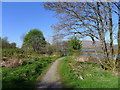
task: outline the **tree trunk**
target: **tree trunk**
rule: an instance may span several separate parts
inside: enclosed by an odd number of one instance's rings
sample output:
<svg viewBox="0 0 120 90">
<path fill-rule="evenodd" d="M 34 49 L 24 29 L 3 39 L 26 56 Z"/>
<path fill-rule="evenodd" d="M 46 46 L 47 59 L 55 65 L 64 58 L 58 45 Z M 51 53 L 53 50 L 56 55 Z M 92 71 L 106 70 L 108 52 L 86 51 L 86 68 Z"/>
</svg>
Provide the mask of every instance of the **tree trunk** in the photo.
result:
<svg viewBox="0 0 120 90">
<path fill-rule="evenodd" d="M 101 41 L 102 48 L 104 55 L 106 61 L 108 62 L 109 60 L 109 56 L 107 47 L 105 39 L 105 34 L 106 32 L 103 26 L 104 26 L 104 21 L 103 23 L 100 11 L 100 5 L 98 1 L 97 3 L 97 13 L 99 18 L 98 19 L 97 24 L 98 28 L 98 32 L 100 39 L 100 43 Z M 100 30 L 99 24 L 101 24 L 102 28 L 102 30 Z"/>
<path fill-rule="evenodd" d="M 120 17 L 119 15 L 118 27 L 118 54 L 120 54 Z"/>
<path fill-rule="evenodd" d="M 112 28 L 113 30 L 112 26 L 113 28 L 112 16 L 112 12 L 111 5 L 112 4 L 108 3 L 109 11 L 109 23 L 110 21 L 109 26 L 110 38 L 110 52 L 112 59 L 114 55 L 113 40 L 113 35 Z"/>
<path fill-rule="evenodd" d="M 102 66 L 104 65 L 100 58 L 99 58 L 97 50 L 96 43 L 93 37 L 91 37 L 91 38 L 93 42 L 94 50 L 97 58 L 99 62 Z"/>
</svg>

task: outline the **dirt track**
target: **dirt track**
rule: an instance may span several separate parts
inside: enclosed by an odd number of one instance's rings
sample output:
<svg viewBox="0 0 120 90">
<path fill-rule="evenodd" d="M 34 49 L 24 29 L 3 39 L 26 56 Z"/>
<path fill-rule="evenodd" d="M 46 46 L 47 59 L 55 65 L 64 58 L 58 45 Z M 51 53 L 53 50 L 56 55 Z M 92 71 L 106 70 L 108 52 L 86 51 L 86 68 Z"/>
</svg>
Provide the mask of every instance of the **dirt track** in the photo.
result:
<svg viewBox="0 0 120 90">
<path fill-rule="evenodd" d="M 58 75 L 58 70 L 57 69 L 59 68 L 57 68 L 59 61 L 63 60 L 63 58 L 60 58 L 56 60 L 51 66 L 47 72 L 42 78 L 40 82 L 37 86 L 37 89 L 42 88 L 62 88 L 62 87 L 59 74 Z"/>
</svg>

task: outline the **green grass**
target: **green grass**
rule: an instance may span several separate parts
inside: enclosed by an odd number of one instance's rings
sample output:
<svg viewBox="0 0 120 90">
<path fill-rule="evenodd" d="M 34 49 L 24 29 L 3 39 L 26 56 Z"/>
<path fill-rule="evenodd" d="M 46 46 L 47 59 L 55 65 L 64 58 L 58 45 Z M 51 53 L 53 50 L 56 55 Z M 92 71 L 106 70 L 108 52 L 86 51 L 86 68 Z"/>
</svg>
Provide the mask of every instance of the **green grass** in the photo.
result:
<svg viewBox="0 0 120 90">
<path fill-rule="evenodd" d="M 109 72 L 105 71 L 104 70 L 100 68 L 100 66 L 94 63 L 77 63 L 69 57 L 66 58 L 60 62 L 61 76 L 64 83 L 63 82 L 64 87 L 71 88 L 118 88 L 118 80 L 117 76 L 116 76 L 113 74 Z M 75 69 L 79 66 L 83 67 L 79 70 L 73 70 Z M 72 63 L 74 65 L 72 66 L 68 66 L 68 63 Z M 83 80 L 78 77 L 82 76 L 84 78 Z"/>
<path fill-rule="evenodd" d="M 2 80 L 3 89 L 6 88 L 26 88 L 31 87 L 29 88 L 34 88 L 35 83 L 36 84 L 37 79 L 41 74 L 42 76 L 42 74 L 48 65 L 58 58 L 59 57 L 44 57 L 40 58 L 36 58 L 35 60 L 30 59 L 25 61 L 22 65 L 15 68 L 5 68 L 7 67 L 2 68 L 2 77 L 3 75 Z"/>
</svg>

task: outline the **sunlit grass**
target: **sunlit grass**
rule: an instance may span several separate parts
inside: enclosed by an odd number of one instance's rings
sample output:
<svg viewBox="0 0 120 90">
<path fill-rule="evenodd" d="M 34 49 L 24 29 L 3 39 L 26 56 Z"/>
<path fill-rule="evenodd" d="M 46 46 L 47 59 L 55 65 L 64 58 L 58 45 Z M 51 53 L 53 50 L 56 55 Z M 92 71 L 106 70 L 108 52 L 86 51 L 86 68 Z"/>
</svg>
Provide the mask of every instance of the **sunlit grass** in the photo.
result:
<svg viewBox="0 0 120 90">
<path fill-rule="evenodd" d="M 61 61 L 61 66 L 60 64 L 62 79 L 64 83 L 63 82 L 64 87 L 71 88 L 118 88 L 118 80 L 117 76 L 116 76 L 113 74 L 109 72 L 105 71 L 104 70 L 100 68 L 100 66 L 94 63 L 79 63 L 75 64 L 75 66 L 69 66 L 68 65 L 69 62 L 73 64 L 74 65 L 75 62 L 74 60 L 70 60 L 70 58 L 66 58 L 65 60 Z M 79 66 L 83 67 L 81 69 L 77 71 L 78 70 L 73 70 L 76 69 L 78 66 Z"/>
</svg>

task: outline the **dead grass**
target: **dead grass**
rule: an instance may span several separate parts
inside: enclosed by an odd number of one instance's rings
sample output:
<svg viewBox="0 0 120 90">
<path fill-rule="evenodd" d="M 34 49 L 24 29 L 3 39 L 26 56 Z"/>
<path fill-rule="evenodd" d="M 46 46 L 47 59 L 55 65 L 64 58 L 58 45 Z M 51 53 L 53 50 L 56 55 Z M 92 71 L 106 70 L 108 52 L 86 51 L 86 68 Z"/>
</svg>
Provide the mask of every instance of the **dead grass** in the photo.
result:
<svg viewBox="0 0 120 90">
<path fill-rule="evenodd" d="M 73 59 L 78 62 L 88 62 L 95 63 L 99 63 L 99 61 L 97 60 L 98 59 L 92 56 L 85 56 L 81 55 L 79 56 L 72 56 Z"/>
</svg>

